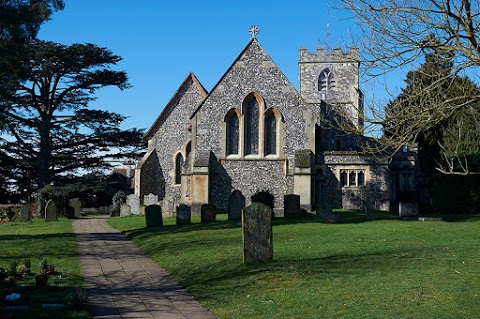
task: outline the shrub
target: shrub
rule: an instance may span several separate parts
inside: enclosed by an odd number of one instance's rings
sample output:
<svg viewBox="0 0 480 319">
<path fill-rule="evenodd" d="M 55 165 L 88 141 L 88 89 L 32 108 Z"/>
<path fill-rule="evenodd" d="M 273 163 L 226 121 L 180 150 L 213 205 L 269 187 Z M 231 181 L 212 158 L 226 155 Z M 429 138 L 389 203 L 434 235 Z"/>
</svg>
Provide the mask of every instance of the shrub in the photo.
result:
<svg viewBox="0 0 480 319">
<path fill-rule="evenodd" d="M 273 212 L 274 204 L 274 195 L 269 192 L 271 191 L 267 190 L 261 190 L 263 191 L 258 191 L 253 195 L 251 197 L 251 201 L 254 202 L 262 203 L 270 207 L 272 210 Z"/>
<path fill-rule="evenodd" d="M 48 263 L 46 259 L 47 258 L 42 258 L 38 265 L 40 272 L 42 275 L 46 275 L 48 272 Z"/>
</svg>

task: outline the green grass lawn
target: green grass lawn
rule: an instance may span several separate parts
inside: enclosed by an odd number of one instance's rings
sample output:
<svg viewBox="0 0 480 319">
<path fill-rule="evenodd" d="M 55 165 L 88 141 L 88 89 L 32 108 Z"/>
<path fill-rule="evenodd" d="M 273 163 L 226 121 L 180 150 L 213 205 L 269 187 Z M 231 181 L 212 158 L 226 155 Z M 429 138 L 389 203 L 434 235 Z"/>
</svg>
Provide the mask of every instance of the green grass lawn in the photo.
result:
<svg viewBox="0 0 480 319">
<path fill-rule="evenodd" d="M 219 318 L 435 318 L 478 318 L 480 311 L 480 216 L 443 216 L 447 222 L 398 221 L 394 215 L 373 213 L 368 220 L 361 212 L 339 212 L 340 224 L 319 223 L 312 217 L 301 220 L 290 220 L 275 218 L 273 227 L 274 261 L 268 264 L 245 267 L 242 262 L 242 235 L 240 222 L 221 221 L 209 224 L 195 224 L 175 227 L 173 219 L 166 220 L 164 227 L 146 229 L 144 217 L 110 218 L 110 224 L 126 233 L 136 244 L 159 264 L 173 274 L 182 285 Z"/>
<path fill-rule="evenodd" d="M 0 223 L 0 267 L 8 271 L 11 267 L 12 262 L 17 262 L 22 265 L 25 259 L 30 259 L 32 274 L 18 278 L 17 284 L 13 287 L 8 287 L 0 282 L 0 314 L 14 314 L 14 318 L 90 318 L 86 311 L 73 311 L 71 306 L 77 289 L 82 287 L 83 281 L 81 277 L 79 261 L 77 257 L 77 246 L 75 238 L 72 232 L 71 223 L 68 219 L 63 218 L 53 222 L 47 222 L 35 219 L 31 222 Z M 56 274 L 49 276 L 48 287 L 42 288 L 36 288 L 34 275 L 39 273 L 39 263 L 42 258 L 46 258 L 49 264 L 55 265 Z M 50 309 L 42 308 L 42 304 L 51 303 L 63 303 L 66 307 L 59 309 Z M 13 302 L 6 302 L 4 297 L 12 293 L 20 293 L 21 298 Z M 5 307 L 29 305 L 29 310 L 5 310 Z"/>
</svg>

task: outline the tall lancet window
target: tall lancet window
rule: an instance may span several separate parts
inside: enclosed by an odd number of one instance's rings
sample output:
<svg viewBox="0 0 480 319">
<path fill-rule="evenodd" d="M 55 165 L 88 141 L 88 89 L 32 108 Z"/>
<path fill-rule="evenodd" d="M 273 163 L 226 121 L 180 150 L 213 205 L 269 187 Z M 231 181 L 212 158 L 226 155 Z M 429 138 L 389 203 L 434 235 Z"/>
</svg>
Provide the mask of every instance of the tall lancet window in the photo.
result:
<svg viewBox="0 0 480 319">
<path fill-rule="evenodd" d="M 226 121 L 227 129 L 227 155 L 239 154 L 239 118 L 237 112 L 233 111 L 230 111 L 227 115 Z"/>
<path fill-rule="evenodd" d="M 180 153 L 178 153 L 175 159 L 175 176 L 174 181 L 175 179 L 175 184 L 181 184 L 181 177 L 182 167 L 184 163 L 184 159 L 182 154 Z"/>
<path fill-rule="evenodd" d="M 333 74 L 330 70 L 331 69 L 325 68 L 321 73 L 319 77 L 318 86 L 318 90 L 323 92 L 327 92 L 335 87 L 335 80 Z"/>
<path fill-rule="evenodd" d="M 256 97 L 252 95 L 246 102 L 246 110 L 245 114 L 246 118 L 245 123 L 245 155 L 254 154 L 258 154 L 259 140 L 259 106 Z"/>
<path fill-rule="evenodd" d="M 265 119 L 265 155 L 272 155 L 277 154 L 277 119 L 274 112 L 268 112 Z"/>
</svg>

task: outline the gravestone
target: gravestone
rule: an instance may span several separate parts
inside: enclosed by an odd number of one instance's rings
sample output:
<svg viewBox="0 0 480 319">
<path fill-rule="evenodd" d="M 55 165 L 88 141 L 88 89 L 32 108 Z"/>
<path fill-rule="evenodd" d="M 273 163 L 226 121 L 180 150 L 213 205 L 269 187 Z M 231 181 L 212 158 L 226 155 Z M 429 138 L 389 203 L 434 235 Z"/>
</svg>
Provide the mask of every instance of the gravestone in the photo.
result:
<svg viewBox="0 0 480 319">
<path fill-rule="evenodd" d="M 45 212 L 45 220 L 48 221 L 56 221 L 57 219 L 57 207 L 56 203 L 52 200 L 49 200 L 46 205 Z"/>
<path fill-rule="evenodd" d="M 74 198 L 69 200 L 69 204 L 68 205 L 74 209 L 73 217 L 77 218 L 81 216 L 81 203 L 79 199 L 78 198 Z"/>
<path fill-rule="evenodd" d="M 144 195 L 144 204 L 145 206 L 154 205 L 158 205 L 158 195 L 155 195 L 151 193 L 147 195 Z"/>
<path fill-rule="evenodd" d="M 331 205 L 330 203 L 326 201 L 322 201 L 322 202 L 316 205 L 316 218 L 320 220 L 325 220 L 327 217 L 328 216 L 332 214 L 332 210 Z"/>
<path fill-rule="evenodd" d="M 131 210 L 131 213 L 137 215 L 139 214 L 140 206 L 140 198 L 135 194 L 130 194 L 132 195 L 128 195 L 126 199 L 126 204 L 130 206 Z"/>
<path fill-rule="evenodd" d="M 30 221 L 31 219 L 31 209 L 30 204 L 23 204 L 20 209 L 19 217 L 19 221 L 24 222 Z"/>
<path fill-rule="evenodd" d="M 165 196 L 162 202 L 162 211 L 164 215 L 166 214 L 170 217 L 172 213 L 173 214 L 175 206 L 174 205 L 174 200 L 172 196 Z"/>
<path fill-rule="evenodd" d="M 405 202 L 399 202 L 399 217 L 402 218 L 411 218 L 416 217 L 419 213 L 418 207 L 417 203 Z"/>
<path fill-rule="evenodd" d="M 260 203 L 252 203 L 251 205 L 244 208 L 242 212 L 243 251 L 243 260 L 246 264 L 267 262 L 273 259 L 272 221 L 272 212 L 271 208 L 264 204 Z"/>
<path fill-rule="evenodd" d="M 162 211 L 160 206 L 158 205 L 150 205 L 145 207 L 146 226 L 149 227 L 163 226 Z"/>
<path fill-rule="evenodd" d="M 190 224 L 191 222 L 191 210 L 189 206 L 187 205 L 182 204 L 178 206 L 177 205 L 176 214 L 176 224 L 179 225 L 186 224 Z"/>
<path fill-rule="evenodd" d="M 286 194 L 288 195 L 284 195 L 284 217 L 288 218 L 295 217 L 293 218 L 299 217 L 301 216 L 300 201 L 300 195 L 292 194 Z"/>
<path fill-rule="evenodd" d="M 210 204 L 203 204 L 201 207 L 201 223 L 210 222 L 214 222 L 216 219 L 217 209 L 214 205 Z"/>
<path fill-rule="evenodd" d="M 125 204 L 121 204 L 120 211 L 120 217 L 122 217 L 129 216 L 131 213 L 131 209 L 130 205 Z"/>
<path fill-rule="evenodd" d="M 245 196 L 238 190 L 236 190 L 232 192 L 233 193 L 229 196 L 228 203 L 228 219 L 231 220 L 240 220 L 241 218 L 242 210 L 244 209 L 245 205 Z"/>
</svg>

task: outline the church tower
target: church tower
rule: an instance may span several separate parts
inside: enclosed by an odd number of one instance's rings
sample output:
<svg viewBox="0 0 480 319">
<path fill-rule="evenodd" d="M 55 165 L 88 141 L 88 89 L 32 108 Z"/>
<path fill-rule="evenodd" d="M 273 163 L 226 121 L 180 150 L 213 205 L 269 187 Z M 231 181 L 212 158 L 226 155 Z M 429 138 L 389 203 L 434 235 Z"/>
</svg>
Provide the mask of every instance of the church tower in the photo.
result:
<svg viewBox="0 0 480 319">
<path fill-rule="evenodd" d="M 318 48 L 315 52 L 311 53 L 306 49 L 299 49 L 299 71 L 300 93 L 307 103 L 325 103 L 333 107 L 343 107 L 348 117 L 355 126 L 361 130 L 363 127 L 363 94 L 359 88 L 359 70 L 358 47 L 351 47 L 349 51 L 344 52 L 339 48 L 334 48 L 331 52 L 327 52 L 322 48 Z"/>
</svg>

